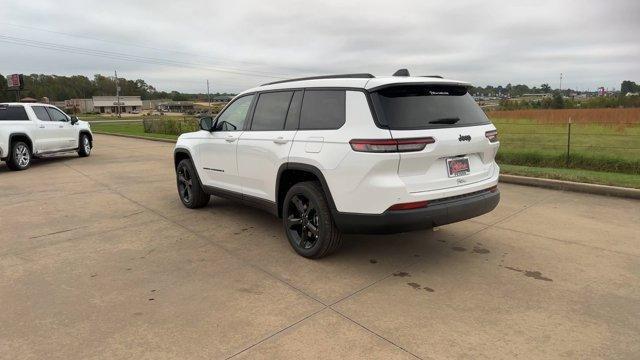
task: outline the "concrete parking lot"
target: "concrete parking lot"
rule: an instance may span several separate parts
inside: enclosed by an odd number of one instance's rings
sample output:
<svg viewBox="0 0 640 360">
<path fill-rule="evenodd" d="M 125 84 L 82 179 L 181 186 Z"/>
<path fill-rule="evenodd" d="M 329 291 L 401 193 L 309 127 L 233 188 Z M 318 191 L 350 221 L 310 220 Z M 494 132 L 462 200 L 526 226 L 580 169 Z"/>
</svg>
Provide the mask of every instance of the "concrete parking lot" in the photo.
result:
<svg viewBox="0 0 640 360">
<path fill-rule="evenodd" d="M 335 255 L 315 262 L 296 255 L 287 244 L 279 220 L 260 211 L 215 197 L 204 210 L 184 209 L 176 194 L 172 160 L 172 144 L 98 135 L 92 157 L 61 156 L 40 160 L 25 172 L 12 172 L 0 164 L 0 359 L 46 359 L 143 358 L 158 359 L 281 358 L 493 358 L 640 358 L 640 201 L 501 184 L 502 202 L 496 210 L 480 218 L 427 231 L 387 236 L 347 236 L 344 248 Z"/>
</svg>

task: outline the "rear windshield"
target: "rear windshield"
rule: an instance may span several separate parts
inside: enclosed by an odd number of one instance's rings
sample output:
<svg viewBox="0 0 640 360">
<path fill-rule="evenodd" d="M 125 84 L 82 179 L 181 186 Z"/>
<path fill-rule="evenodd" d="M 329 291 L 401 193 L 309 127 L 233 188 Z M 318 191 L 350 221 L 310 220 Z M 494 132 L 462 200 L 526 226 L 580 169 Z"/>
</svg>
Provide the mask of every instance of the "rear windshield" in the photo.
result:
<svg viewBox="0 0 640 360">
<path fill-rule="evenodd" d="M 29 119 L 23 106 L 17 105 L 10 105 L 0 104 L 0 121 L 30 120 Z"/>
<path fill-rule="evenodd" d="M 380 124 L 393 130 L 428 129 L 435 128 L 458 127 L 487 124 L 491 122 L 468 92 L 466 87 L 458 86 L 414 85 L 402 85 L 382 89 L 372 93 L 372 101 Z"/>
</svg>

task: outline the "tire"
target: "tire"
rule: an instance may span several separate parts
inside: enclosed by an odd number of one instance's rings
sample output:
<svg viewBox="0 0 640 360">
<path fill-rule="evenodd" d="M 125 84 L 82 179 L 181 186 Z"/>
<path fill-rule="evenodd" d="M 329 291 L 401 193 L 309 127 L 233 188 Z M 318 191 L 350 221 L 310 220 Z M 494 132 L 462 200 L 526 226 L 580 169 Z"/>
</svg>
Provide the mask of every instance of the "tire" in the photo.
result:
<svg viewBox="0 0 640 360">
<path fill-rule="evenodd" d="M 339 249 L 342 244 L 342 237 L 339 229 L 335 226 L 330 209 L 320 184 L 314 181 L 298 183 L 292 186 L 286 194 L 283 206 L 283 226 L 287 237 L 294 250 L 301 256 L 312 259 L 318 259 L 329 255 Z"/>
<path fill-rule="evenodd" d="M 21 171 L 19 170 L 24 170 L 30 167 L 32 159 L 32 153 L 30 147 L 24 142 L 20 141 L 12 142 L 11 149 L 9 155 L 7 159 L 7 166 L 12 170 Z"/>
<path fill-rule="evenodd" d="M 180 162 L 176 168 L 176 176 L 178 192 L 180 199 L 185 207 L 192 209 L 201 208 L 207 205 L 210 199 L 210 195 L 206 194 L 200 183 L 196 172 L 191 160 L 185 159 Z"/>
<path fill-rule="evenodd" d="M 88 135 L 86 134 L 81 134 L 79 138 L 79 140 L 78 153 L 80 157 L 86 157 L 90 156 L 92 147 L 92 142 Z"/>
</svg>

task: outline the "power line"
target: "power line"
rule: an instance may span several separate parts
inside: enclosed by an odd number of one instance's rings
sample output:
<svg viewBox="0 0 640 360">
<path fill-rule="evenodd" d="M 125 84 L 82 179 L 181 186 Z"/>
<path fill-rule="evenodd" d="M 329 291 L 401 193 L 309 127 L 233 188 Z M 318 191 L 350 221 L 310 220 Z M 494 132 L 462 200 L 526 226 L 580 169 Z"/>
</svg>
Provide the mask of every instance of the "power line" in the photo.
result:
<svg viewBox="0 0 640 360">
<path fill-rule="evenodd" d="M 263 77 L 268 78 L 283 79 L 292 75 L 279 74 L 277 75 L 262 72 L 247 70 L 238 70 L 198 63 L 194 63 L 158 58 L 153 58 L 116 52 L 103 50 L 99 50 L 46 42 L 8 36 L 0 35 L 0 42 L 10 43 L 16 45 L 45 49 L 55 51 L 71 53 L 125 61 L 159 65 L 183 67 L 197 69 L 222 72 L 246 76 Z"/>
<path fill-rule="evenodd" d="M 83 35 L 74 34 L 47 29 L 11 23 L 0 21 L 0 23 L 8 26 L 32 30 L 66 36 L 91 40 L 139 48 L 143 48 L 158 51 L 171 52 L 173 53 L 212 59 L 217 61 L 221 60 L 230 62 L 261 66 L 266 65 L 263 63 L 251 62 L 220 57 L 214 57 L 196 53 L 179 50 L 157 47 L 150 46 L 137 43 L 119 41 L 109 40 Z"/>
</svg>

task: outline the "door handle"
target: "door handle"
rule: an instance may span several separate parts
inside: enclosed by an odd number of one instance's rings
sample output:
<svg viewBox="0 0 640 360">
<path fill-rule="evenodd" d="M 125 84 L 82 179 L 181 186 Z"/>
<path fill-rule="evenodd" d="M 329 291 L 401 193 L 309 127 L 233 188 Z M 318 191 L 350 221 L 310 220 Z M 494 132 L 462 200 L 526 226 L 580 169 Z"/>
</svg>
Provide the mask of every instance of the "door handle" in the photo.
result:
<svg viewBox="0 0 640 360">
<path fill-rule="evenodd" d="M 275 139 L 273 139 L 273 141 L 274 143 L 279 144 L 284 144 L 288 143 L 288 140 L 283 138 L 284 137 L 279 137 Z"/>
<path fill-rule="evenodd" d="M 225 138 L 225 141 L 229 142 L 233 142 L 236 141 L 237 138 L 233 136 L 229 136 Z"/>
</svg>

